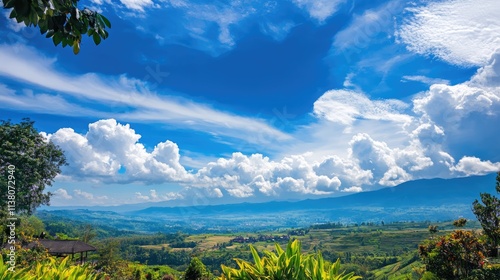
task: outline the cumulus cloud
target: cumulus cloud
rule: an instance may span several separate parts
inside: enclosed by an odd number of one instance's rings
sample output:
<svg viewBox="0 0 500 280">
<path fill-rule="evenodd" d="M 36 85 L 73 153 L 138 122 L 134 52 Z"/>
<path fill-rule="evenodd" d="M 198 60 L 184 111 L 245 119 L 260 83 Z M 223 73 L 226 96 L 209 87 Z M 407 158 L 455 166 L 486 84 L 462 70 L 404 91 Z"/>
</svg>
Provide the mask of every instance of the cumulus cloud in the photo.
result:
<svg viewBox="0 0 500 280">
<path fill-rule="evenodd" d="M 259 154 L 255 154 L 248 156 L 238 153 L 234 153 L 230 159 L 220 159 L 215 162 L 211 162 L 205 167 L 199 170 L 196 175 L 198 185 L 225 189 L 230 195 L 238 197 L 261 196 L 286 196 L 291 193 L 314 194 L 323 194 L 334 193 L 341 186 L 341 182 L 336 176 L 318 175 L 315 171 L 312 163 L 307 161 L 304 156 L 296 155 L 284 158 L 280 161 L 273 161 Z"/>
<path fill-rule="evenodd" d="M 356 119 L 386 120 L 399 122 L 403 123 L 411 121 L 411 117 L 402 113 L 401 112 L 409 106 L 405 103 L 396 99 L 375 100 L 371 100 L 365 95 L 359 92 L 344 90 L 330 90 L 323 94 L 319 99 L 315 101 L 313 112 L 315 116 L 346 125 L 352 125 Z"/>
<path fill-rule="evenodd" d="M 409 9 L 410 14 L 399 28 L 397 35 L 401 41 L 406 44 L 409 50 L 424 55 L 433 55 L 451 64 L 467 66 L 484 66 L 491 55 L 500 44 L 500 10 L 500 6 L 496 0 L 462 0 L 450 1 L 444 1 L 430 2 L 427 6 Z"/>
<path fill-rule="evenodd" d="M 428 91 L 414 98 L 413 103 L 415 112 L 420 114 L 447 130 L 456 129 L 463 119 L 470 117 L 474 112 L 483 115 L 499 116 L 500 108 L 500 51 L 497 51 L 485 66 L 479 69 L 475 75 L 470 80 L 463 83 L 454 85 L 436 84 L 432 85 Z"/>
<path fill-rule="evenodd" d="M 66 200 L 69 200 L 73 198 L 72 196 L 68 194 L 67 190 L 60 188 L 56 190 L 53 194 L 56 196 Z"/>
<path fill-rule="evenodd" d="M 500 171 L 500 163 L 492 163 L 490 160 L 484 161 L 476 157 L 465 156 L 458 162 L 456 166 L 452 169 L 462 175 L 468 176 L 475 175 L 484 175 L 489 173 L 496 172 Z"/>
<path fill-rule="evenodd" d="M 168 140 L 160 143 L 149 153 L 142 144 L 138 142 L 141 137 L 127 124 L 123 125 L 112 119 L 98 121 L 90 124 L 88 132 L 84 135 L 79 134 L 68 128 L 63 128 L 52 134 L 47 135 L 48 139 L 63 149 L 70 164 L 65 168 L 65 173 L 77 177 L 91 176 L 106 182 L 117 182 L 121 183 L 137 181 L 148 183 L 175 182 L 189 180 L 190 175 L 179 162 L 179 149 L 176 144 Z M 125 174 L 119 174 L 120 167 L 126 170 Z"/>
<path fill-rule="evenodd" d="M 107 200 L 110 199 L 106 196 L 95 196 L 94 194 L 80 190 L 81 189 L 75 189 L 74 192 L 75 196 L 77 196 L 85 199 L 89 201 L 89 203 L 94 204 L 99 204 L 103 203 Z"/>
<path fill-rule="evenodd" d="M 166 201 L 180 199 L 184 198 L 184 195 L 180 193 L 172 192 L 163 193 L 159 194 L 156 189 L 152 189 L 149 191 L 149 195 L 144 195 L 140 192 L 135 192 L 135 198 L 139 200 L 140 201 L 146 201 L 153 202 Z"/>
<path fill-rule="evenodd" d="M 341 192 L 345 192 L 352 193 L 362 192 L 364 190 L 360 187 L 356 186 L 351 186 L 353 187 L 346 188 L 341 190 Z"/>
</svg>

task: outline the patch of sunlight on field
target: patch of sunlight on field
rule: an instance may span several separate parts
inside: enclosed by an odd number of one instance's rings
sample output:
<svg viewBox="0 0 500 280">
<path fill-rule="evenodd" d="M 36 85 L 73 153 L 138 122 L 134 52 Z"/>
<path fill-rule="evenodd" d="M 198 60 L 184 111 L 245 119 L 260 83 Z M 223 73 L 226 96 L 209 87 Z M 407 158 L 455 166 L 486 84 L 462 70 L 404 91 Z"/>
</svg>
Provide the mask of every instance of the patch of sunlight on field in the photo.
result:
<svg viewBox="0 0 500 280">
<path fill-rule="evenodd" d="M 148 249 L 161 250 L 163 248 L 170 248 L 168 244 L 159 244 L 157 245 L 144 245 L 140 246 L 141 248 Z"/>
<path fill-rule="evenodd" d="M 197 248 L 203 250 L 213 249 L 217 244 L 226 243 L 230 241 L 230 240 L 234 238 L 234 236 L 224 235 L 199 235 L 195 236 L 190 236 L 186 238 L 186 241 L 189 242 L 193 241 L 197 243 L 196 249 Z"/>
</svg>

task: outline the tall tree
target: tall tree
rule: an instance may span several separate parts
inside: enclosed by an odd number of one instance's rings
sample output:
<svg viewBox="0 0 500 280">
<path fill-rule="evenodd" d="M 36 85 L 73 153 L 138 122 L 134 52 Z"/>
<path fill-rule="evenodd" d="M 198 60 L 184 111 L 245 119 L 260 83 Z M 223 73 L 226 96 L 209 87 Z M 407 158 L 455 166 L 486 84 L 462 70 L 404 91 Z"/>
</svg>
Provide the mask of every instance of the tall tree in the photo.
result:
<svg viewBox="0 0 500 280">
<path fill-rule="evenodd" d="M 85 8 L 81 11 L 77 5 L 80 0 L 2 0 L 5 9 L 12 9 L 10 13 L 9 17 L 14 19 L 19 23 L 23 23 L 27 26 L 38 26 L 41 34 L 46 34 L 46 38 L 52 38 L 53 42 L 56 46 L 62 43 L 62 47 L 71 46 L 75 54 L 79 54 L 82 35 L 86 34 L 91 37 L 96 45 L 100 44 L 101 39 L 105 39 L 109 36 L 105 28 L 111 28 L 111 24 L 107 18 L 95 11 Z"/>
<path fill-rule="evenodd" d="M 500 199 L 497 197 L 487 193 L 481 193 L 480 196 L 482 204 L 476 199 L 473 203 L 473 211 L 479 221 L 493 248 L 493 254 L 496 255 L 496 249 L 500 244 Z M 497 193 L 500 193 L 500 173 L 498 171 L 496 179 L 496 189 Z"/>
<path fill-rule="evenodd" d="M 207 272 L 205 265 L 201 262 L 201 260 L 196 257 L 192 258 L 190 263 L 188 267 L 185 272 L 184 279 L 187 280 L 203 280 L 208 279 Z"/>
<path fill-rule="evenodd" d="M 14 124 L 9 121 L 0 121 L 0 191 L 2 198 L 0 201 L 0 206 L 2 210 L 7 209 L 7 205 L 14 206 L 15 212 L 30 214 L 40 205 L 49 205 L 51 192 L 44 192 L 46 186 L 51 186 L 54 179 L 60 172 L 60 167 L 66 163 L 65 157 L 63 151 L 53 143 L 46 140 L 34 127 L 34 122 L 24 118 L 19 124 Z M 14 204 L 8 201 L 16 201 Z"/>
</svg>

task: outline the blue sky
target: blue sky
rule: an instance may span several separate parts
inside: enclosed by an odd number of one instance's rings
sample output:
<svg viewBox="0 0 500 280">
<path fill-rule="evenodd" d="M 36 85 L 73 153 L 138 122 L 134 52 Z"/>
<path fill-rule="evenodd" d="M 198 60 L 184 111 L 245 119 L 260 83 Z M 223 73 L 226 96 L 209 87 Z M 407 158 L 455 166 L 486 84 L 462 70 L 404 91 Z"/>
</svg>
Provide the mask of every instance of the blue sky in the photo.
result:
<svg viewBox="0 0 500 280">
<path fill-rule="evenodd" d="M 69 163 L 49 190 L 53 193 L 52 205 L 107 205 L 167 201 L 172 205 L 182 205 L 298 199 L 335 196 L 393 186 L 410 180 L 439 177 L 448 178 L 486 174 L 500 170 L 499 120 L 500 104 L 500 7 L 494 0 L 416 1 L 378 1 L 306 0 L 275 1 L 91 0 L 79 4 L 100 11 L 112 21 L 109 38 L 96 46 L 86 37 L 79 55 L 73 55 L 70 49 L 56 47 L 36 30 L 10 21 L 6 9 L 0 16 L 0 118 L 16 121 L 29 116 L 40 132 L 64 150 Z"/>
</svg>

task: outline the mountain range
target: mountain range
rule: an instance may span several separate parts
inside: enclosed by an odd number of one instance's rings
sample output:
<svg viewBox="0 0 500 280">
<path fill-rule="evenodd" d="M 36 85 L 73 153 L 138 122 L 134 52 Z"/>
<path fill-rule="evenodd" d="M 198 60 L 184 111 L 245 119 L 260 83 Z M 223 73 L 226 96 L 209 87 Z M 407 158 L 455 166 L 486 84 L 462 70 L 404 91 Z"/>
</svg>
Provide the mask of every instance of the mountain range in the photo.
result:
<svg viewBox="0 0 500 280">
<path fill-rule="evenodd" d="M 171 230 L 196 231 L 215 231 L 260 230 L 290 227 L 302 227 L 317 223 L 335 222 L 350 223 L 366 222 L 421 221 L 436 221 L 451 220 L 461 217 L 475 219 L 471 209 L 472 203 L 482 192 L 495 193 L 495 174 L 449 179 L 425 179 L 406 182 L 394 187 L 336 197 L 295 201 L 275 201 L 260 203 L 244 203 L 220 205 L 203 205 L 183 207 L 164 207 L 160 204 L 137 210 L 139 205 L 128 206 L 110 207 L 103 209 L 93 209 L 89 206 L 86 210 L 66 209 L 52 210 L 52 214 L 94 223 L 114 224 L 127 229 L 131 229 L 140 225 L 136 230 L 145 231 Z"/>
</svg>

